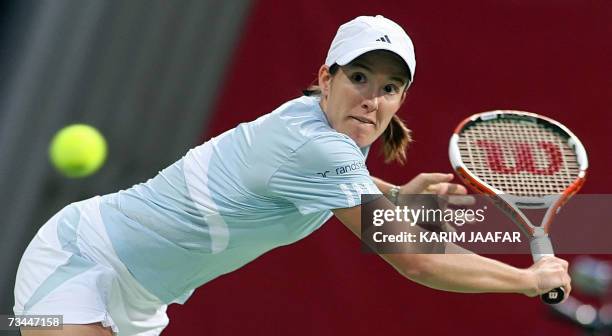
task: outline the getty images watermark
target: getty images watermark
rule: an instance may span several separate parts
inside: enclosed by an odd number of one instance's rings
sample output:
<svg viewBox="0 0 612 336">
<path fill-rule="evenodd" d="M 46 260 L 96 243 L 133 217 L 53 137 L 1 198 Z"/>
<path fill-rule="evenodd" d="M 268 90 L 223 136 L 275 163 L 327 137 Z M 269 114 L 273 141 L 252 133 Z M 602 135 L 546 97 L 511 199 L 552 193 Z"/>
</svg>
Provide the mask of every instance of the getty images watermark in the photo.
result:
<svg viewBox="0 0 612 336">
<path fill-rule="evenodd" d="M 474 209 L 454 209 L 426 208 L 424 204 L 419 207 L 405 205 L 397 206 L 393 209 L 374 209 L 372 223 L 375 227 L 380 227 L 387 223 L 404 223 L 410 227 L 422 224 L 440 223 L 440 227 L 444 224 L 450 224 L 460 227 L 467 223 L 475 224 L 484 222 L 487 205 Z M 519 231 L 505 232 L 501 231 L 489 232 L 459 232 L 455 230 L 445 231 L 435 231 L 421 230 L 413 232 L 404 231 L 397 233 L 385 233 L 381 230 L 373 233 L 372 240 L 376 243 L 395 242 L 402 243 L 412 243 L 421 242 L 425 243 L 440 242 L 465 243 L 485 242 L 489 243 L 502 242 L 521 242 L 521 235 Z"/>
<path fill-rule="evenodd" d="M 400 195 L 397 205 L 392 205 L 379 195 L 362 195 L 362 245 L 367 252 L 386 253 L 445 253 L 446 243 L 451 243 L 470 248 L 466 252 L 486 253 L 490 249 L 492 254 L 498 252 L 505 253 L 512 250 L 521 251 L 530 251 L 526 248 L 527 239 L 515 225 L 509 224 L 503 227 L 489 225 L 491 215 L 497 219 L 508 221 L 507 217 L 497 214 L 499 210 L 484 199 L 478 199 L 474 197 L 464 197 L 462 201 L 470 200 L 469 204 L 456 205 L 455 199 L 443 195 Z"/>
<path fill-rule="evenodd" d="M 361 222 L 362 252 L 369 253 L 454 253 L 502 254 L 530 254 L 529 235 L 522 232 L 525 227 L 517 225 L 509 215 L 495 205 L 495 196 L 479 195 L 471 195 L 472 202 L 459 205 L 447 196 L 429 195 L 399 195 L 397 204 L 392 204 L 380 195 L 362 195 Z M 556 254 L 612 254 L 612 225 L 609 225 L 609 213 L 612 208 L 612 194 L 578 194 L 565 204 L 549 226 L 549 235 Z M 539 226 L 543 220 L 546 209 L 524 209 L 524 214 L 534 225 Z M 464 249 L 444 249 L 458 245 Z"/>
</svg>

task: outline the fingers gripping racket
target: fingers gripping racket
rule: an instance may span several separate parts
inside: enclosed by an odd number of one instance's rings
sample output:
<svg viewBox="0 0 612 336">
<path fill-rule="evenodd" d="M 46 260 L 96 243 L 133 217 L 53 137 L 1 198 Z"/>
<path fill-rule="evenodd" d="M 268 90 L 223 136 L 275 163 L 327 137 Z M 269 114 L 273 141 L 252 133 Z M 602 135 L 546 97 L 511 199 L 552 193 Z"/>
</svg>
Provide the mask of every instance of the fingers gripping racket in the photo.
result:
<svg viewBox="0 0 612 336">
<path fill-rule="evenodd" d="M 552 245 L 548 235 L 553 217 L 557 214 L 565 202 L 580 189 L 584 182 L 588 165 L 587 155 L 583 146 L 576 136 L 567 128 L 554 120 L 532 113 L 513 111 L 493 111 L 473 115 L 460 123 L 455 130 L 450 142 L 449 153 L 453 167 L 463 181 L 477 192 L 493 196 L 494 203 L 511 218 L 530 239 L 530 247 L 534 262 L 545 256 L 554 254 Z M 521 209 L 547 209 L 540 226 L 534 226 Z M 545 302 L 551 304 L 561 302 L 565 295 L 563 288 L 557 288 L 541 296 Z"/>
</svg>

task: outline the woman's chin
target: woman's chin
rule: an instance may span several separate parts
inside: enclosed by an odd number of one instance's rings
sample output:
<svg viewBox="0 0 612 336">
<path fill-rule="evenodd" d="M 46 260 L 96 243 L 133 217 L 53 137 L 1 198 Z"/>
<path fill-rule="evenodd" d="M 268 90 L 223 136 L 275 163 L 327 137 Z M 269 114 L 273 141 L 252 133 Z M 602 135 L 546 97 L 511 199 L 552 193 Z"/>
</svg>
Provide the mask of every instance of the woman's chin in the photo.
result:
<svg viewBox="0 0 612 336">
<path fill-rule="evenodd" d="M 357 144 L 357 146 L 361 148 L 366 147 L 370 145 L 374 142 L 375 139 L 372 139 L 372 137 L 365 134 L 352 134 L 348 136 Z"/>
</svg>

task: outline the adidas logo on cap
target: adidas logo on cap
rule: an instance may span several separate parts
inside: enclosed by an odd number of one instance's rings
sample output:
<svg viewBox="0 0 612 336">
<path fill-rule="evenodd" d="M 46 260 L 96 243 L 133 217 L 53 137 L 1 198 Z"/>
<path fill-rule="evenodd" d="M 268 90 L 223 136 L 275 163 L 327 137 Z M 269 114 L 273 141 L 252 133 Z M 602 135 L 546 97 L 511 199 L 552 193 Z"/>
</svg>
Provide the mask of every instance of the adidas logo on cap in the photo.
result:
<svg viewBox="0 0 612 336">
<path fill-rule="evenodd" d="M 391 43 L 391 42 L 388 36 L 386 35 L 383 36 L 376 40 L 377 41 L 385 42 L 390 43 Z"/>
</svg>

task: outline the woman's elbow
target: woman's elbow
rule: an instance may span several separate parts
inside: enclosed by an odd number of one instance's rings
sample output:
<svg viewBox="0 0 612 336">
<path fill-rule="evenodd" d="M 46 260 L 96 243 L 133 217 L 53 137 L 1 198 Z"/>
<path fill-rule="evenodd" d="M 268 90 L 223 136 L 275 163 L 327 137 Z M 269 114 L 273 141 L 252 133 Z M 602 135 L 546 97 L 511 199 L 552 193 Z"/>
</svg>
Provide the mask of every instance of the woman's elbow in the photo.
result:
<svg viewBox="0 0 612 336">
<path fill-rule="evenodd" d="M 425 254 L 414 254 L 404 257 L 400 267 L 395 267 L 401 275 L 411 280 L 418 280 L 422 281 L 427 279 L 431 277 L 434 272 L 435 268 L 431 255 Z"/>
</svg>

